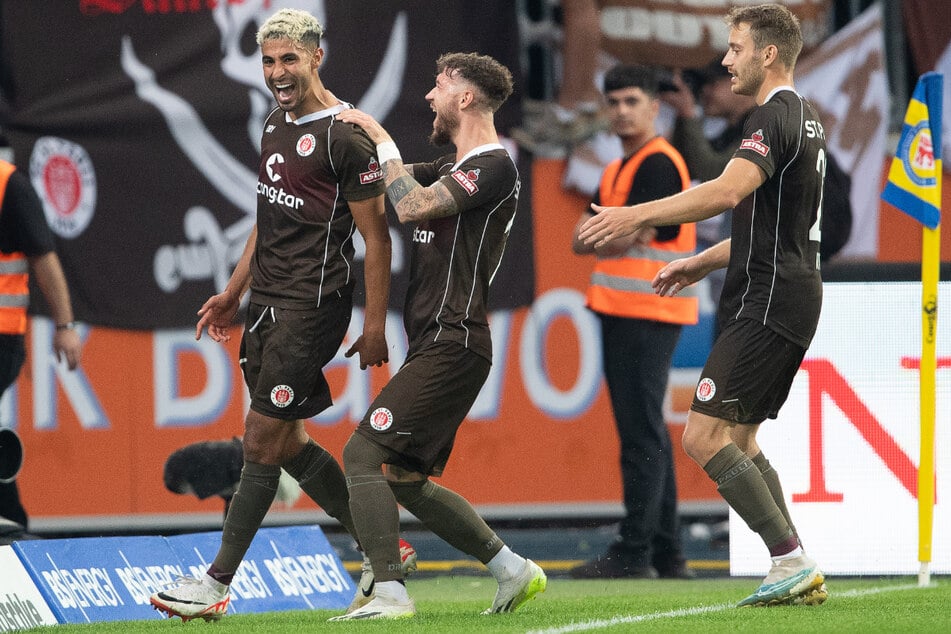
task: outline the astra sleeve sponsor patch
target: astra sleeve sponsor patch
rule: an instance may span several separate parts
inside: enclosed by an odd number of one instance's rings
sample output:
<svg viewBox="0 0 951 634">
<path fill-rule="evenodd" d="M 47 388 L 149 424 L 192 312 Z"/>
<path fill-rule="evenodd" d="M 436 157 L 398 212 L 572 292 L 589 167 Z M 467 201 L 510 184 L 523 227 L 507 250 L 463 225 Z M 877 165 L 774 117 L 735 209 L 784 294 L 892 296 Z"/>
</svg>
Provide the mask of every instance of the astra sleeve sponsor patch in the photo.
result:
<svg viewBox="0 0 951 634">
<path fill-rule="evenodd" d="M 761 129 L 759 129 L 751 135 L 751 138 L 741 140 L 740 149 L 747 149 L 756 152 L 764 157 L 768 155 L 770 148 L 764 141 L 764 136 Z"/>
<path fill-rule="evenodd" d="M 383 171 L 376 157 L 372 157 L 368 165 L 367 171 L 359 174 L 359 180 L 360 184 L 368 184 L 380 180 L 383 176 Z"/>
<path fill-rule="evenodd" d="M 469 196 L 472 196 L 479 191 L 479 189 L 476 183 L 479 177 L 479 170 L 469 170 L 465 172 L 461 170 L 452 171 L 451 177 L 461 185 L 466 191 Z"/>
</svg>

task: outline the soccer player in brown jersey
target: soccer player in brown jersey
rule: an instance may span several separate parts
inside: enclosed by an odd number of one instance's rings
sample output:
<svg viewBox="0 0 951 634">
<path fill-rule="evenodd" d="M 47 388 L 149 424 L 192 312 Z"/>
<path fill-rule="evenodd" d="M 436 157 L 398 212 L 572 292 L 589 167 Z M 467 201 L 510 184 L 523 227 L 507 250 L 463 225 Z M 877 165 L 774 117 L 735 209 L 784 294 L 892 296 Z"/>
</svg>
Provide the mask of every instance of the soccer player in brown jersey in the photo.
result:
<svg viewBox="0 0 951 634">
<path fill-rule="evenodd" d="M 241 344 L 241 362 L 251 401 L 243 438 L 244 462 L 237 489 L 226 517 L 220 549 L 205 576 L 186 579 L 150 597 L 152 604 L 172 617 L 218 619 L 226 612 L 230 598 L 229 586 L 275 496 L 282 468 L 297 480 L 305 493 L 356 537 L 349 507 L 349 496 L 343 471 L 334 457 L 310 438 L 303 422 L 331 405 L 331 393 L 321 368 L 335 356 L 346 334 L 352 313 L 354 230 L 358 230 L 366 242 L 365 271 L 366 301 L 363 331 L 345 355 L 359 354 L 360 367 L 379 366 L 388 360 L 385 320 L 389 292 L 391 243 L 385 219 L 382 176 L 373 144 L 362 130 L 335 117 L 350 106 L 336 98 L 323 84 L 318 72 L 324 54 L 319 42 L 324 28 L 309 12 L 285 9 L 268 18 L 257 33 L 265 80 L 278 104 L 264 122 L 257 194 L 257 221 L 225 290 L 209 299 L 199 311 L 196 339 L 205 327 L 213 341 L 226 342 L 243 294 L 250 289 L 250 302 Z M 405 565 L 414 566 L 415 554 L 409 550 Z"/>
<path fill-rule="evenodd" d="M 583 226 L 579 238 L 590 244 L 605 245 L 642 227 L 699 221 L 734 207 L 731 238 L 696 255 L 670 263 L 659 271 L 652 284 L 660 295 L 673 295 L 720 267 L 728 270 L 717 313 L 721 329 L 706 363 L 693 400 L 682 442 L 687 454 L 703 467 L 727 502 L 762 539 L 772 559 L 772 567 L 758 590 L 738 605 L 820 604 L 828 597 L 823 575 L 815 561 L 804 553 L 784 499 L 780 481 L 755 439 L 759 426 L 766 418 L 776 418 L 818 324 L 822 293 L 819 265 L 820 221 L 826 155 L 824 133 L 816 112 L 794 89 L 793 70 L 803 42 L 798 20 L 785 6 L 766 4 L 733 9 L 725 18 L 730 29 L 728 50 L 722 62 L 731 74 L 733 91 L 754 97 L 757 105 L 747 118 L 739 148 L 720 176 L 677 195 L 631 207 L 594 207 L 598 213 Z"/>
<path fill-rule="evenodd" d="M 452 143 L 456 150 L 432 163 L 405 165 L 390 135 L 371 117 L 357 110 L 343 112 L 340 119 L 361 125 L 376 144 L 389 198 L 401 222 L 415 222 L 410 282 L 403 313 L 409 346 L 406 362 L 378 395 L 342 452 L 354 522 L 375 574 L 377 596 L 365 606 L 331 620 L 407 618 L 415 615 L 415 606 L 403 583 L 398 546 L 399 503 L 449 544 L 484 563 L 500 585 L 488 613 L 511 612 L 546 588 L 547 578 L 540 567 L 510 550 L 463 497 L 429 479 L 443 473 L 457 431 L 489 374 L 492 350 L 487 313 L 488 287 L 501 259 L 517 204 L 519 177 L 515 164 L 499 142 L 493 114 L 513 91 L 511 73 L 494 59 L 473 53 L 454 53 L 439 57 L 434 88 L 425 96 L 435 113 L 431 140 L 438 145 Z"/>
</svg>

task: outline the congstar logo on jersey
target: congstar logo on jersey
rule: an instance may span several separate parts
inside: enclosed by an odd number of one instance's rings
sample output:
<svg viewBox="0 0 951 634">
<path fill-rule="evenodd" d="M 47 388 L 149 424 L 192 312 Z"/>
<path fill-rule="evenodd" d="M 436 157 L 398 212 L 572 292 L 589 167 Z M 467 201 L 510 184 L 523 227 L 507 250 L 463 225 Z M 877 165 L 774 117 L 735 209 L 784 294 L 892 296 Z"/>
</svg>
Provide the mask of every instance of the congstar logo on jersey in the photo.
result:
<svg viewBox="0 0 951 634">
<path fill-rule="evenodd" d="M 265 197 L 269 203 L 288 207 L 292 209 L 300 209 L 304 203 L 302 199 L 288 192 L 281 187 L 277 187 L 258 181 L 257 186 L 257 193 Z M 283 179 L 280 173 L 285 162 L 284 156 L 279 153 L 273 153 L 265 160 L 265 170 L 268 177 L 273 184 Z"/>
<path fill-rule="evenodd" d="M 304 204 L 303 199 L 287 192 L 282 188 L 270 186 L 259 181 L 257 185 L 257 193 L 267 199 L 269 203 L 288 207 L 292 209 L 300 209 Z"/>
<path fill-rule="evenodd" d="M 412 237 L 412 241 L 418 243 L 423 243 L 427 244 L 432 242 L 435 235 L 433 231 L 424 229 L 417 228 L 413 229 Z"/>
</svg>

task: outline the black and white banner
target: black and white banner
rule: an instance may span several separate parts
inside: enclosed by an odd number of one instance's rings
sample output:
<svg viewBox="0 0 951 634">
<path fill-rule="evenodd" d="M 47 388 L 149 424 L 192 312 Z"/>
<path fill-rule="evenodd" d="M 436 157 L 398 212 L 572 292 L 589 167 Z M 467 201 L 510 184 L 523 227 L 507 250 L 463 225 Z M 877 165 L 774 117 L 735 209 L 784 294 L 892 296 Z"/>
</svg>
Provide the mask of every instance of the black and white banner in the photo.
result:
<svg viewBox="0 0 951 634">
<path fill-rule="evenodd" d="M 433 117 L 424 97 L 433 85 L 436 57 L 450 51 L 476 51 L 494 56 L 518 74 L 518 35 L 515 3 L 502 0 L 473 3 L 455 0 L 436 3 L 419 1 L 366 2 L 307 0 L 62 0 L 55 2 L 0 1 L 0 51 L 3 127 L 19 168 L 30 173 L 58 239 L 58 250 L 71 288 L 77 319 L 97 325 L 133 329 L 188 327 L 206 298 L 224 287 L 254 221 L 260 126 L 273 101 L 263 82 L 260 55 L 254 37 L 260 22 L 283 7 L 306 8 L 325 24 L 323 81 L 336 95 L 375 115 L 390 130 L 408 161 L 429 160 L 439 153 L 427 143 Z M 492 296 L 496 309 L 531 303 L 534 291 L 529 187 L 523 187 L 520 213 Z M 408 269 L 408 242 L 394 220 L 393 308 L 401 307 Z M 496 117 L 503 132 L 520 120 L 518 92 Z"/>
</svg>

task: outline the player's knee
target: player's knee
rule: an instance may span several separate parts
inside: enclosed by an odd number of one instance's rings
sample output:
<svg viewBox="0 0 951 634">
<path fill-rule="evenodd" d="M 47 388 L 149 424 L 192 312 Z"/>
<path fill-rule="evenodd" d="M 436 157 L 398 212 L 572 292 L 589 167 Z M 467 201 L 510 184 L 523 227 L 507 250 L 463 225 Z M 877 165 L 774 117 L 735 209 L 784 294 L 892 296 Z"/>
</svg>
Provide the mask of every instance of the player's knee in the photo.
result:
<svg viewBox="0 0 951 634">
<path fill-rule="evenodd" d="M 697 420 L 691 420 L 691 415 L 688 415 L 688 421 L 683 432 L 681 443 L 685 453 L 692 459 L 702 467 L 709 457 L 709 430 Z"/>
<path fill-rule="evenodd" d="M 427 478 L 423 480 L 402 480 L 396 481 L 390 480 L 389 484 L 392 491 L 399 504 L 411 512 L 414 507 L 425 497 L 425 487 L 431 484 Z"/>
<path fill-rule="evenodd" d="M 245 434 L 242 440 L 243 454 L 244 460 L 256 463 L 269 464 L 279 462 L 280 453 L 275 443 L 269 439 L 260 435 L 250 434 Z"/>
<path fill-rule="evenodd" d="M 367 475 L 381 475 L 383 462 L 385 457 L 384 453 L 373 443 L 357 433 L 353 433 L 344 448 L 342 454 L 345 474 L 349 477 Z"/>
</svg>

